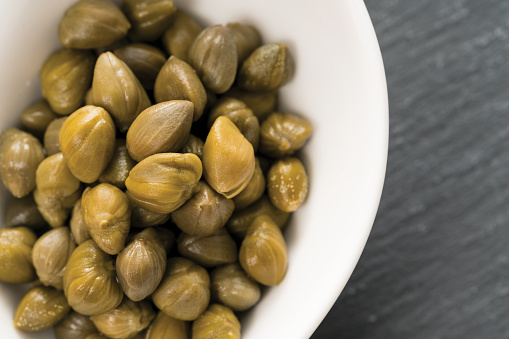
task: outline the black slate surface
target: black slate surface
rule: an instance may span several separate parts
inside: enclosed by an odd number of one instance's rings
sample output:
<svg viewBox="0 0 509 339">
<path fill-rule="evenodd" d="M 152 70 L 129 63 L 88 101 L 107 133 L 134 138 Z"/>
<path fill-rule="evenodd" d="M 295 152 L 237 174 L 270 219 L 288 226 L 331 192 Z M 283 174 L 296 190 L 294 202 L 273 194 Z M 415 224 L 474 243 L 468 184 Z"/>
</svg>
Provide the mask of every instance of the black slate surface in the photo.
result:
<svg viewBox="0 0 509 339">
<path fill-rule="evenodd" d="M 509 0 L 365 0 L 379 39 L 386 69 L 390 106 L 390 145 L 386 182 L 378 215 L 365 250 L 352 277 L 335 305 L 316 332 L 312 339 L 329 338 L 423 338 L 509 338 L 509 47 Z"/>
</svg>

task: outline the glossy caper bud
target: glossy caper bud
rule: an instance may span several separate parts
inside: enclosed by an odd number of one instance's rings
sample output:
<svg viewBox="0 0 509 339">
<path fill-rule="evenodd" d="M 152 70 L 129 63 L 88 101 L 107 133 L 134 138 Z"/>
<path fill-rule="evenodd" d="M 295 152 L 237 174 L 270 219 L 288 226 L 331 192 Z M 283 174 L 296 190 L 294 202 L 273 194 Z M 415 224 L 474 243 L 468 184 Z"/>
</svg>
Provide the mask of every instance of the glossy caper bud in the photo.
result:
<svg viewBox="0 0 509 339">
<path fill-rule="evenodd" d="M 266 180 L 261 168 L 259 159 L 257 157 L 255 160 L 255 168 L 254 173 L 250 181 L 246 187 L 236 196 L 232 199 L 235 205 L 235 210 L 240 210 L 245 208 L 258 200 L 263 194 L 265 190 L 266 184 Z"/>
<path fill-rule="evenodd" d="M 32 259 L 31 252 L 34 244 L 37 238 L 33 231 L 26 227 L 16 227 L 7 229 L 0 229 L 0 282 L 20 284 L 30 282 L 36 280 L 36 273 L 32 263 Z"/>
<path fill-rule="evenodd" d="M 205 312 L 197 319 L 193 322 L 192 329 L 192 339 L 213 339 L 217 338 L 230 339 L 241 339 L 241 325 L 237 318 L 230 308 L 217 304 L 211 304 Z"/>
<path fill-rule="evenodd" d="M 232 200 L 228 199 L 214 191 L 208 184 L 202 182 L 200 189 L 196 194 L 178 209 L 172 213 L 172 218 L 176 225 L 184 232 L 191 235 L 208 235 L 213 233 L 217 230 L 224 226 L 234 210 L 234 204 Z"/>
<path fill-rule="evenodd" d="M 22 198 L 18 198 L 12 197 L 7 204 L 4 216 L 4 226 L 8 227 L 25 226 L 36 232 L 42 230 L 48 226 L 46 222 L 40 213 L 34 200 L 33 195 L 29 195 Z"/>
<path fill-rule="evenodd" d="M 248 230 L 246 236 L 242 242 L 239 253 L 239 262 L 246 273 L 261 284 L 270 286 L 279 284 L 283 279 L 285 275 L 288 261 L 286 243 L 280 229 L 274 221 L 268 215 L 263 215 L 258 217 L 253 221 Z"/>
<path fill-rule="evenodd" d="M 182 256 L 192 260 L 205 267 L 212 267 L 224 264 L 233 263 L 237 261 L 237 251 L 238 251 L 236 243 L 225 228 L 221 228 L 211 234 L 207 235 L 190 235 L 185 233 L 181 233 L 177 240 L 178 250 Z"/>
<path fill-rule="evenodd" d="M 38 166 L 44 158 L 44 154 L 42 146 L 38 139 L 32 135 L 15 128 L 9 128 L 0 135 L 0 175 L 4 185 L 15 197 L 20 198 L 28 195 L 34 188 L 36 184 L 35 175 Z"/>
<path fill-rule="evenodd" d="M 237 99 L 229 97 L 225 97 L 218 101 L 211 111 L 209 116 L 208 123 L 209 127 L 212 126 L 216 119 L 220 116 L 224 116 L 230 119 L 244 136 L 253 146 L 255 153 L 258 148 L 260 129 L 259 123 L 257 117 L 253 114 L 252 110 L 247 107 L 245 103 Z"/>
<path fill-rule="evenodd" d="M 203 153 L 203 149 L 204 143 L 200 138 L 192 134 L 189 134 L 189 136 L 186 142 L 179 152 L 184 153 L 192 153 L 196 155 L 201 159 Z"/>
<path fill-rule="evenodd" d="M 172 18 L 176 12 L 176 8 L 172 0 L 123 0 L 121 4 L 121 8 L 133 26 L 128 33 L 129 37 L 132 41 L 153 41 L 157 39 L 162 35 L 172 22 Z"/>
<path fill-rule="evenodd" d="M 43 137 L 47 127 L 52 121 L 58 117 L 53 111 L 46 100 L 43 99 L 38 101 L 26 108 L 23 112 L 21 116 L 21 123 L 24 128 L 35 136 L 39 138 Z"/>
<path fill-rule="evenodd" d="M 243 89 L 253 91 L 271 91 L 279 88 L 288 82 L 293 74 L 294 70 L 294 64 L 293 59 L 286 45 L 273 43 L 260 46 L 244 61 L 239 71 L 237 81 L 237 85 Z"/>
<path fill-rule="evenodd" d="M 269 91 L 255 91 L 257 92 L 243 90 L 235 86 L 225 93 L 224 96 L 232 97 L 238 99 L 242 101 L 252 110 L 254 115 L 258 118 L 259 122 L 262 122 L 265 118 L 276 110 L 277 102 L 277 90 Z"/>
<path fill-rule="evenodd" d="M 35 243 L 32 250 L 32 261 L 38 277 L 41 283 L 46 286 L 51 286 L 59 290 L 63 290 L 63 275 L 68 260 L 76 247 L 74 240 L 72 239 L 69 227 L 59 227 L 48 231 L 41 236 Z"/>
<path fill-rule="evenodd" d="M 255 164 L 255 160 L 253 147 L 250 142 L 246 139 L 229 118 L 220 115 L 215 121 L 210 130 L 204 145 L 202 158 L 203 162 L 203 171 L 204 177 L 208 184 L 218 192 L 228 198 L 232 198 L 240 193 L 248 184 L 254 172 Z"/>
<path fill-rule="evenodd" d="M 226 92 L 234 82 L 237 70 L 238 59 L 235 39 L 230 30 L 225 27 L 220 25 L 205 28 L 195 39 L 189 49 L 188 55 L 189 63 L 196 71 L 205 86 L 215 93 L 220 94 Z"/>
<path fill-rule="evenodd" d="M 191 101 L 184 100 L 175 100 L 171 101 L 167 101 L 151 106 L 142 112 L 134 121 L 128 131 L 126 139 L 128 152 L 134 160 L 140 161 L 151 155 L 158 153 L 175 152 L 181 149 L 188 137 L 191 127 L 193 116 L 194 107 Z"/>
<path fill-rule="evenodd" d="M 111 52 L 105 52 L 100 55 L 95 66 L 92 87 L 92 93 L 94 105 L 102 107 L 111 115 L 117 127 L 122 132 L 126 131 L 137 116 L 145 109 L 150 106 L 150 101 L 145 90 L 131 69 L 121 60 Z"/>
<path fill-rule="evenodd" d="M 63 292 L 50 287 L 36 286 L 29 290 L 23 297 L 16 308 L 14 319 L 14 326 L 21 330 L 29 332 L 40 332 L 50 328 L 57 324 L 71 309 L 67 301 Z"/>
<path fill-rule="evenodd" d="M 254 306 L 260 298 L 261 294 L 259 285 L 245 273 L 238 263 L 234 263 L 218 267 L 211 272 L 211 284 L 212 298 L 216 301 L 221 303 L 229 307 L 235 311 L 244 311 Z"/>
<path fill-rule="evenodd" d="M 261 45 L 261 36 L 259 32 L 255 27 L 234 22 L 235 23 L 229 23 L 225 26 L 233 33 L 237 48 L 238 60 L 239 64 L 243 62 L 255 49 Z"/>
<path fill-rule="evenodd" d="M 286 224 L 290 216 L 290 213 L 282 211 L 272 204 L 267 196 L 262 196 L 259 200 L 246 208 L 234 212 L 226 225 L 231 234 L 237 238 L 242 239 L 245 237 L 247 230 L 255 218 L 261 215 L 268 215 L 277 224 L 279 228 L 283 228 Z"/>
<path fill-rule="evenodd" d="M 92 315 L 104 313 L 118 306 L 121 302 L 123 298 L 123 293 L 116 277 L 114 258 L 103 251 L 99 247 L 91 238 L 78 246 L 71 255 L 66 268 L 63 281 L 65 295 L 70 305 L 75 311 L 85 315 Z"/>
<path fill-rule="evenodd" d="M 272 165 L 267 175 L 267 189 L 268 195 L 272 203 L 279 209 L 286 212 L 293 212 L 303 203 L 306 198 L 308 191 L 308 176 L 302 163 L 298 158 L 292 157 L 281 159 Z"/>
<path fill-rule="evenodd" d="M 72 310 L 67 316 L 54 327 L 54 332 L 57 339 L 85 339 L 89 335 L 97 332 L 96 328 L 89 316 L 82 315 Z"/>
<path fill-rule="evenodd" d="M 63 117 L 58 119 L 53 120 L 48 126 L 45 132 L 43 142 L 44 140 L 44 147 L 46 150 L 47 157 L 48 156 L 61 152 L 59 141 L 59 134 L 62 126 L 67 119 L 67 117 Z"/>
<path fill-rule="evenodd" d="M 188 62 L 188 50 L 194 40 L 202 30 L 202 26 L 182 10 L 178 9 L 175 14 L 173 22 L 168 30 L 164 34 L 162 41 L 168 53 L 184 61 Z"/>
<path fill-rule="evenodd" d="M 74 204 L 80 197 L 82 192 L 81 188 L 68 196 L 59 197 L 42 193 L 37 189 L 34 191 L 33 196 L 39 211 L 47 223 L 52 227 L 57 227 L 64 226 L 68 218 Z"/>
<path fill-rule="evenodd" d="M 106 168 L 101 174 L 98 180 L 102 183 L 108 183 L 116 186 L 121 189 L 125 189 L 125 181 L 131 169 L 135 166 L 136 162 L 131 158 L 128 152 L 125 139 L 117 139 L 115 145 L 115 149 L 112 158 L 110 162 Z"/>
<path fill-rule="evenodd" d="M 65 13 L 59 24 L 58 31 L 58 35 L 60 42 L 64 47 L 80 49 L 90 49 L 106 47 L 123 38 L 127 33 L 131 25 L 120 9 L 112 2 L 108 0 L 80 0 L 68 8 Z"/>
<path fill-rule="evenodd" d="M 144 299 L 155 291 L 161 280 L 165 271 L 167 261 L 165 248 L 160 240 L 158 232 L 153 228 L 147 228 L 135 235 L 134 235 L 123 250 L 118 255 L 116 261 L 116 269 L 119 282 L 123 290 L 127 297 L 134 301 L 139 301 Z"/>
<path fill-rule="evenodd" d="M 195 154 L 162 153 L 150 156 L 144 159 L 133 168 L 125 182 L 127 189 L 126 193 L 130 196 L 134 203 L 151 212 L 160 214 L 171 213 L 187 201 L 199 188 L 199 180 L 202 174 L 202 164 L 199 158 Z"/>
<path fill-rule="evenodd" d="M 207 101 L 207 94 L 203 85 L 195 71 L 190 65 L 172 55 L 162 67 L 155 81 L 154 90 L 155 101 L 160 102 L 174 100 L 188 100 L 192 102 L 194 106 L 194 112 L 193 121 L 197 120 L 201 117 Z"/>
<path fill-rule="evenodd" d="M 55 52 L 48 57 L 42 67 L 40 73 L 41 89 L 43 97 L 47 100 L 54 112 L 64 115 L 70 114 L 82 105 L 87 91 L 91 84 L 95 59 L 94 55 L 90 51 L 66 49 L 62 49 Z"/>
<path fill-rule="evenodd" d="M 145 89 L 150 90 L 154 88 L 155 80 L 161 68 L 166 61 L 166 57 L 161 50 L 153 46 L 142 43 L 133 43 L 115 49 L 114 54 L 126 64 L 131 69 Z"/>
<path fill-rule="evenodd" d="M 129 200 L 131 208 L 131 226 L 133 227 L 142 228 L 154 226 L 164 224 L 169 220 L 171 215 L 167 213 L 163 214 L 151 212 L 143 208 L 135 203 L 129 194 L 126 194 Z"/>
<path fill-rule="evenodd" d="M 262 124 L 260 130 L 260 153 L 269 157 L 278 158 L 294 154 L 298 150 L 302 148 L 311 135 L 312 130 L 311 123 L 306 119 L 292 114 L 280 113 L 272 113 Z"/>
<path fill-rule="evenodd" d="M 78 245 L 91 238 L 90 234 L 87 229 L 85 224 L 84 224 L 82 215 L 81 210 L 81 199 L 79 199 L 74 205 L 72 210 L 70 222 L 70 229 L 73 236 L 75 240 Z"/>
<path fill-rule="evenodd" d="M 81 206 L 83 221 L 92 238 L 103 251 L 112 255 L 118 254 L 124 247 L 130 228 L 131 211 L 128 199 L 124 192 L 115 186 L 108 184 L 102 183 L 92 188 L 86 188 L 82 195 Z"/>
<path fill-rule="evenodd" d="M 116 133 L 114 123 L 107 111 L 100 107 L 89 105 L 91 106 L 85 106 L 72 113 L 64 123 L 59 134 L 59 141 L 62 152 L 68 166 L 73 175 L 81 181 L 85 183 L 91 183 L 97 180 L 112 158 L 115 148 L 115 137 Z"/>
<path fill-rule="evenodd" d="M 180 339 L 188 339 L 190 336 L 190 325 L 188 322 L 176 319 L 171 317 L 160 311 L 152 323 L 149 327 L 144 339 L 159 339 L 163 338 Z"/>
<path fill-rule="evenodd" d="M 193 320 L 199 317 L 202 312 L 206 309 L 210 299 L 210 279 L 206 270 L 202 267 L 185 258 L 173 257 L 168 260 L 166 271 L 162 281 L 152 296 L 153 301 L 156 306 L 167 315 L 180 320 Z"/>
<path fill-rule="evenodd" d="M 150 302 L 146 301 L 134 302 L 125 297 L 121 304 L 115 308 L 107 312 L 92 316 L 92 321 L 99 331 L 110 338 L 115 339 L 133 338 L 141 331 L 145 329 L 156 315 Z"/>
</svg>

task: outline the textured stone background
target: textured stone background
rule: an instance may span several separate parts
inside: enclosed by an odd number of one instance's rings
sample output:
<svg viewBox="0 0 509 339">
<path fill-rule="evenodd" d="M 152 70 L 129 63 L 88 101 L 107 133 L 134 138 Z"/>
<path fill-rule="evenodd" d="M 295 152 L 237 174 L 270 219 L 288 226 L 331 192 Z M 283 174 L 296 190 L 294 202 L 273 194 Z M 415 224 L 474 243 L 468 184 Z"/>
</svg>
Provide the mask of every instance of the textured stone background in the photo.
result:
<svg viewBox="0 0 509 339">
<path fill-rule="evenodd" d="M 335 305 L 312 338 L 378 338 L 382 339 L 409 338 L 427 339 L 436 338 L 509 338 L 509 62 L 509 0 L 365 0 L 379 39 L 386 69 L 390 106 L 390 143 L 387 176 L 379 212 L 366 248 L 352 277 Z"/>
</svg>

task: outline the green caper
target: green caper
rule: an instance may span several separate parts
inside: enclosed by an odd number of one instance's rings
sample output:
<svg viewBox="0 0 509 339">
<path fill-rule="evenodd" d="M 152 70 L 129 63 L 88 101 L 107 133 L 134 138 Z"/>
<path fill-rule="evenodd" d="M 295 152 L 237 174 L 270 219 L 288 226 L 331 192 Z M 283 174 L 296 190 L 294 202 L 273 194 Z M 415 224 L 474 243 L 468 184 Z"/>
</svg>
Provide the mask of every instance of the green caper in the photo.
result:
<svg viewBox="0 0 509 339">
<path fill-rule="evenodd" d="M 185 100 L 175 100 L 171 101 L 167 101 L 151 106 L 142 112 L 133 122 L 127 134 L 126 140 L 129 153 L 134 160 L 140 161 L 151 155 L 158 153 L 173 152 L 180 150 L 186 141 L 190 131 L 193 117 L 194 106 L 192 102 Z"/>
<path fill-rule="evenodd" d="M 71 309 L 67 301 L 63 292 L 50 287 L 36 286 L 31 289 L 23 296 L 16 309 L 14 317 L 14 326 L 19 329 L 29 332 L 40 332 L 50 328 L 57 324 Z"/>
<path fill-rule="evenodd" d="M 215 93 L 220 94 L 226 92 L 234 82 L 237 70 L 238 59 L 235 39 L 230 30 L 225 27 L 220 25 L 205 28 L 195 39 L 189 49 L 188 53 L 189 63 L 196 71 L 205 86 Z"/>
<path fill-rule="evenodd" d="M 228 265 L 217 267 L 211 274 L 211 284 L 212 298 L 217 301 L 229 307 L 235 311 L 244 311 L 254 306 L 259 300 L 261 295 L 260 288 L 256 282 L 249 277 L 247 275 L 243 270 L 238 263 L 234 263 Z"/>
<path fill-rule="evenodd" d="M 36 273 L 32 263 L 32 259 L 31 252 L 34 244 L 37 238 L 33 231 L 26 227 L 13 227 L 15 228 L 0 229 L 0 282 L 19 284 L 26 283 L 36 280 Z"/>
<path fill-rule="evenodd" d="M 303 147 L 306 142 L 311 135 L 312 129 L 310 122 L 306 119 L 295 115 L 283 113 L 272 113 L 262 124 L 260 130 L 260 153 L 273 158 L 279 158 L 293 154 L 298 150 Z"/>
<path fill-rule="evenodd" d="M 188 339 L 190 336 L 190 327 L 188 322 L 176 319 L 173 318 L 160 311 L 152 323 L 149 327 L 144 339 L 159 339 L 163 338 L 182 339 Z"/>
<path fill-rule="evenodd" d="M 162 40 L 165 47 L 169 54 L 174 56 L 184 61 L 188 62 L 188 50 L 194 40 L 202 30 L 202 26 L 182 10 L 178 9 L 175 14 L 173 23 L 167 31 L 165 32 Z"/>
<path fill-rule="evenodd" d="M 36 232 L 42 230 L 48 226 L 46 222 L 38 210 L 37 205 L 34 200 L 33 195 L 28 195 L 28 196 L 21 198 L 12 197 L 9 201 L 6 208 L 4 218 L 4 226 L 7 227 L 25 226 Z"/>
<path fill-rule="evenodd" d="M 147 210 L 141 207 L 134 202 L 130 195 L 131 194 L 126 194 L 129 200 L 131 208 L 131 226 L 133 227 L 142 228 L 154 226 L 163 224 L 167 222 L 170 218 L 170 214 L 166 213 L 164 214 L 154 213 Z"/>
<path fill-rule="evenodd" d="M 123 292 L 117 280 L 113 257 L 103 252 L 93 240 L 89 239 L 78 246 L 72 254 L 67 264 L 63 281 L 65 295 L 69 303 L 74 310 L 85 315 L 93 315 L 107 312 L 117 307 L 121 302 L 123 298 Z"/>
<path fill-rule="evenodd" d="M 260 46 L 244 61 L 239 71 L 237 82 L 238 86 L 243 89 L 253 91 L 271 91 L 279 88 L 288 82 L 293 74 L 294 68 L 293 59 L 286 45 L 273 43 Z"/>
<path fill-rule="evenodd" d="M 58 117 L 53 111 L 46 100 L 43 99 L 38 101 L 26 108 L 23 112 L 21 116 L 21 123 L 23 127 L 35 136 L 39 138 L 43 137 L 46 129 L 51 122 Z"/>
<path fill-rule="evenodd" d="M 262 284 L 270 286 L 279 284 L 283 279 L 285 275 L 288 261 L 286 243 L 280 230 L 276 223 L 268 216 L 264 215 L 258 217 L 254 220 L 249 228 L 240 248 L 239 255 L 239 260 L 242 267 L 252 278 Z"/>
<path fill-rule="evenodd" d="M 34 199 L 37 205 L 39 211 L 47 223 L 52 227 L 58 227 L 63 226 L 68 218 L 72 208 L 77 200 L 81 197 L 82 190 L 80 188 L 68 196 L 60 197 L 49 194 L 41 193 L 39 189 L 36 189 L 33 194 Z"/>
<path fill-rule="evenodd" d="M 213 190 L 208 184 L 202 182 L 200 190 L 190 199 L 178 209 L 172 213 L 172 219 L 181 230 L 191 235 L 208 235 L 223 227 L 233 212 L 234 208 L 234 204 L 232 200 L 227 199 Z"/>
<path fill-rule="evenodd" d="M 259 159 L 257 157 L 255 160 L 255 168 L 254 173 L 250 181 L 246 187 L 236 196 L 232 199 L 235 205 L 235 210 L 240 210 L 245 208 L 255 202 L 261 197 L 265 190 L 266 183 L 264 175 L 261 168 Z"/>
<path fill-rule="evenodd" d="M 64 115 L 68 115 L 80 107 L 83 103 L 87 91 L 91 84 L 95 59 L 94 55 L 89 51 L 82 50 L 62 49 L 50 55 L 43 65 L 40 72 L 41 89 L 43 97 L 47 100 L 54 112 Z"/>
<path fill-rule="evenodd" d="M 81 181 L 85 183 L 91 183 L 97 180 L 112 158 L 115 148 L 115 137 L 116 133 L 114 123 L 107 111 L 100 107 L 91 106 L 85 106 L 72 113 L 64 123 L 59 134 L 59 141 L 62 152 L 68 166 L 73 175 Z"/>
<path fill-rule="evenodd" d="M 96 328 L 89 316 L 82 315 L 72 310 L 67 316 L 54 327 L 54 332 L 57 339 L 85 339 L 89 335 L 97 332 Z"/>
<path fill-rule="evenodd" d="M 67 117 L 63 117 L 58 119 L 53 120 L 48 126 L 45 132 L 43 142 L 44 140 L 44 147 L 48 156 L 61 152 L 59 141 L 59 135 L 61 128 L 67 119 Z"/>
<path fill-rule="evenodd" d="M 153 41 L 157 39 L 162 35 L 172 22 L 172 18 L 176 12 L 176 8 L 172 0 L 123 0 L 121 4 L 121 8 L 133 26 L 128 33 L 129 37 L 132 41 Z"/>
<path fill-rule="evenodd" d="M 239 64 L 243 62 L 256 48 L 260 46 L 261 42 L 261 35 L 255 27 L 238 23 L 229 23 L 225 26 L 232 32 L 235 39 L 236 44 L 237 48 L 238 60 Z"/>
<path fill-rule="evenodd" d="M 87 229 L 85 224 L 84 224 L 82 215 L 81 210 L 81 198 L 75 204 L 72 211 L 70 222 L 70 228 L 72 233 L 75 240 L 78 245 L 91 238 L 90 234 Z"/>
<path fill-rule="evenodd" d="M 133 236 L 124 249 L 118 255 L 116 261 L 116 269 L 119 282 L 123 290 L 127 297 L 134 301 L 138 301 L 142 300 L 154 292 L 161 280 L 165 271 L 167 261 L 165 248 L 159 238 L 158 232 L 153 228 L 146 228 L 141 232 Z"/>
<path fill-rule="evenodd" d="M 127 33 L 131 25 L 120 9 L 112 2 L 108 0 L 80 0 L 68 8 L 60 22 L 58 29 L 58 36 L 61 43 L 65 48 L 88 49 L 106 47 L 123 38 Z"/>
<path fill-rule="evenodd" d="M 232 310 L 225 306 L 217 304 L 211 304 L 205 312 L 197 319 L 193 322 L 192 331 L 192 339 L 213 339 L 217 338 L 232 339 L 241 339 L 241 327 L 240 323 Z"/>
<path fill-rule="evenodd" d="M 200 138 L 192 134 L 189 134 L 189 136 L 186 142 L 182 148 L 181 147 L 180 153 L 192 153 L 196 155 L 201 159 L 203 153 L 203 149 L 204 143 Z"/>
<path fill-rule="evenodd" d="M 128 152 L 125 139 L 117 139 L 115 144 L 115 148 L 114 153 L 110 162 L 106 168 L 101 174 L 98 180 L 102 183 L 109 183 L 116 186 L 121 189 L 125 189 L 125 181 L 131 169 L 135 166 L 136 162 L 131 158 Z"/>
<path fill-rule="evenodd" d="M 253 147 L 249 141 L 245 138 L 231 120 L 223 116 L 219 116 L 212 126 L 205 142 L 203 150 L 203 171 L 204 177 L 208 184 L 218 192 L 228 198 L 232 198 L 240 193 L 248 184 L 254 172 L 255 164 L 255 160 Z"/>
<path fill-rule="evenodd" d="M 206 270 L 200 266 L 187 259 L 176 257 L 168 259 L 167 268 L 162 281 L 152 296 L 153 301 L 156 306 L 167 315 L 180 320 L 193 320 L 199 317 L 202 312 L 206 309 L 210 299 L 210 279 Z"/>
<path fill-rule="evenodd" d="M 272 165 L 267 175 L 267 189 L 269 198 L 274 205 L 281 210 L 287 212 L 293 212 L 303 203 L 306 198 L 308 191 L 308 176 L 302 163 L 298 158 L 292 157 L 281 159 Z"/>
<path fill-rule="evenodd" d="M 178 208 L 188 200 L 199 188 L 199 180 L 202 174 L 202 164 L 199 158 L 193 154 L 165 153 L 160 153 L 148 157 L 144 159 L 133 168 L 125 182 L 127 189 L 126 193 L 130 196 L 134 203 L 151 212 L 163 214 L 172 212 Z"/>
<path fill-rule="evenodd" d="M 155 81 L 154 90 L 154 96 L 157 102 L 176 100 L 188 100 L 192 102 L 194 106 L 194 112 L 193 121 L 197 120 L 201 117 L 207 101 L 207 94 L 203 85 L 193 68 L 185 62 L 172 55 L 162 67 Z"/>
<path fill-rule="evenodd" d="M 76 245 L 71 236 L 70 228 L 66 227 L 59 227 L 51 230 L 42 235 L 35 243 L 32 250 L 32 262 L 41 283 L 46 286 L 51 286 L 59 290 L 63 290 L 63 276 L 66 265 L 69 258 L 76 247 Z"/>
<path fill-rule="evenodd" d="M 100 332 L 113 339 L 133 338 L 136 334 L 145 329 L 156 315 L 150 302 L 146 301 L 135 302 L 128 299 L 129 298 L 125 298 L 120 305 L 113 309 L 104 313 L 92 316 L 92 320 L 94 324 Z"/>
<path fill-rule="evenodd" d="M 4 185 L 15 197 L 20 198 L 28 195 L 36 187 L 36 171 L 38 166 L 44 158 L 44 154 L 42 146 L 38 139 L 30 134 L 15 128 L 9 128 L 0 135 L 0 175 Z"/>
<path fill-rule="evenodd" d="M 240 100 L 246 104 L 253 112 L 253 113 L 258 119 L 261 123 L 265 118 L 276 110 L 277 102 L 277 90 L 269 91 L 255 91 L 257 92 L 243 90 L 237 87 L 233 87 L 223 95 L 225 96 L 232 97 Z"/>
<path fill-rule="evenodd" d="M 111 115 L 117 127 L 121 132 L 125 132 L 138 115 L 145 109 L 150 106 L 150 101 L 145 90 L 131 69 L 121 60 L 111 52 L 105 52 L 99 56 L 95 66 L 92 87 L 92 93 L 94 105 L 102 107 Z"/>
</svg>

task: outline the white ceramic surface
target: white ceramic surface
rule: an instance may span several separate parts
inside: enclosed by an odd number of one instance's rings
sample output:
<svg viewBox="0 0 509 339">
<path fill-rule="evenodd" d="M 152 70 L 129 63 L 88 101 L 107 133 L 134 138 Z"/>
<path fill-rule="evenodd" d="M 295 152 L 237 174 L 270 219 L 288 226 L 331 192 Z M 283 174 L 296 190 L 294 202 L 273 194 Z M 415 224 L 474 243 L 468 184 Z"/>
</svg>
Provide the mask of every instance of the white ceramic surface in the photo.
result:
<svg viewBox="0 0 509 339">
<path fill-rule="evenodd" d="M 312 137 L 302 154 L 310 177 L 310 191 L 306 203 L 293 217 L 285 235 L 289 251 L 289 265 L 287 274 L 281 285 L 266 290 L 260 303 L 243 318 L 243 339 L 305 338 L 311 335 L 335 301 L 352 273 L 367 239 L 379 204 L 385 172 L 388 136 L 388 109 L 386 83 L 382 61 L 375 34 L 364 4 L 361 0 L 329 0 L 317 1 L 295 0 L 265 0 L 251 1 L 229 0 L 175 0 L 178 5 L 192 13 L 205 24 L 223 24 L 234 20 L 255 25 L 260 29 L 265 42 L 282 42 L 288 45 L 296 61 L 296 73 L 292 81 L 281 90 L 281 106 L 284 111 L 300 114 L 311 120 L 314 129 Z M 20 112 L 40 96 L 38 71 L 46 57 L 59 46 L 56 34 L 58 22 L 65 9 L 74 0 L 26 0 L 2 1 L 0 6 L 0 130 L 18 124 Z M 12 318 L 16 302 L 26 288 L 0 284 L 0 338 L 52 338 L 52 332 L 35 335 L 25 334 L 12 329 Z M 0 206 L 5 206 L 6 193 L 2 187 Z"/>
</svg>

